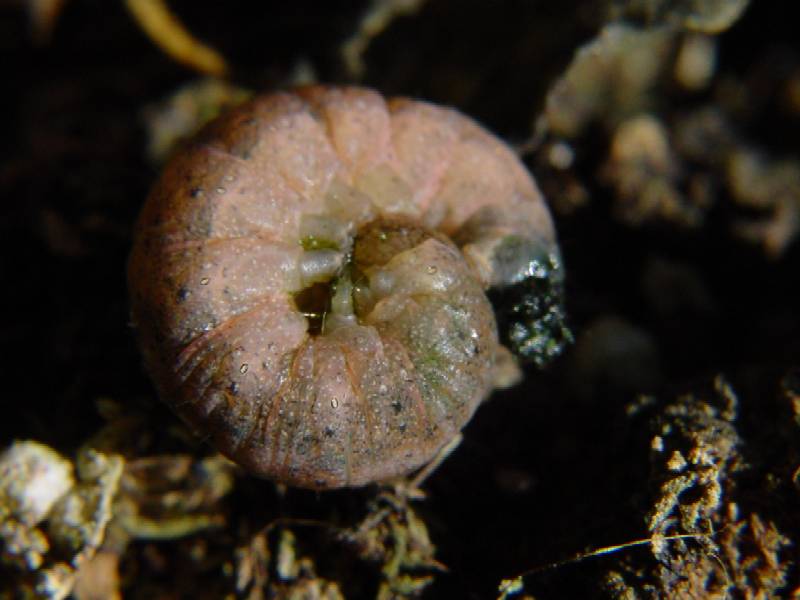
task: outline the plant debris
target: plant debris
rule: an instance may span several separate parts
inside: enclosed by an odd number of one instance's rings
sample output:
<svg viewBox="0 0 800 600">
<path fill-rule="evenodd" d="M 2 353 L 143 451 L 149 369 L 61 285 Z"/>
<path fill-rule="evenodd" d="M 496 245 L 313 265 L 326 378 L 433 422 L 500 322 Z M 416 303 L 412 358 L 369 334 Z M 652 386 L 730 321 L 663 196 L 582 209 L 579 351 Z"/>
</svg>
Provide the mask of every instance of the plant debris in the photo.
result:
<svg viewBox="0 0 800 600">
<path fill-rule="evenodd" d="M 673 597 L 732 598 L 775 598 L 787 588 L 789 572 L 796 567 L 789 549 L 791 542 L 770 518 L 752 509 L 737 486 L 737 481 L 755 465 L 749 465 L 742 454 L 743 441 L 736 429 L 739 401 L 734 391 L 722 377 L 716 378 L 712 397 L 689 394 L 666 406 L 655 421 L 651 443 L 652 470 L 650 478 L 656 490 L 644 522 L 651 538 L 650 548 L 655 561 L 648 566 L 642 561 L 622 560 L 621 569 L 609 571 L 606 577 L 606 587 L 613 598 L 625 599 Z M 772 503 L 786 502 L 776 497 Z"/>
</svg>

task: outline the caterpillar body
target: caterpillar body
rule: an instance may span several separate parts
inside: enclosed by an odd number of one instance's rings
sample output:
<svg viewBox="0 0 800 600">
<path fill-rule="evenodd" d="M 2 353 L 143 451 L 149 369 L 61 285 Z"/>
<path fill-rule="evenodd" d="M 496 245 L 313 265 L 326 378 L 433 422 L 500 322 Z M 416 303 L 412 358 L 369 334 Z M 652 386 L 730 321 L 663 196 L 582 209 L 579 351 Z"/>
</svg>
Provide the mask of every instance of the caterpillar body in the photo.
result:
<svg viewBox="0 0 800 600">
<path fill-rule="evenodd" d="M 451 109 L 408 99 L 389 99 L 365 88 L 317 86 L 256 97 L 210 124 L 170 161 L 148 198 L 138 222 L 128 271 L 132 316 L 147 367 L 162 397 L 194 428 L 208 435 L 219 450 L 255 474 L 301 487 L 324 489 L 361 485 L 402 476 L 424 465 L 464 426 L 495 385 L 496 365 L 507 344 L 518 354 L 540 363 L 558 351 L 567 337 L 561 310 L 561 268 L 553 225 L 539 190 L 511 149 L 468 118 Z M 496 317 L 486 293 L 488 288 L 510 300 Z"/>
</svg>

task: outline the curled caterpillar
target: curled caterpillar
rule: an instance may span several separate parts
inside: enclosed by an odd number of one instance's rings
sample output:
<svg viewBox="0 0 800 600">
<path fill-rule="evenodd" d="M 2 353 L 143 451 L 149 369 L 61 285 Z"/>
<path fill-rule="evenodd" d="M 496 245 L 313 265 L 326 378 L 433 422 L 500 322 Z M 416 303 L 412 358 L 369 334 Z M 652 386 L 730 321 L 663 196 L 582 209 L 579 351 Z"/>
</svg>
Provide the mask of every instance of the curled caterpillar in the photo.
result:
<svg viewBox="0 0 800 600">
<path fill-rule="evenodd" d="M 356 486 L 406 475 L 425 464 L 462 428 L 493 388 L 496 363 L 503 349 L 498 338 L 496 317 L 484 290 L 491 288 L 506 301 L 500 315 L 503 341 L 519 355 L 538 363 L 557 353 L 568 336 L 561 309 L 561 269 L 553 225 L 541 194 L 513 152 L 501 141 L 455 110 L 407 99 L 389 99 L 364 88 L 317 86 L 257 97 L 210 124 L 168 164 L 144 206 L 137 225 L 128 271 L 132 316 L 147 367 L 161 395 L 186 422 L 212 439 L 215 447 L 253 473 L 297 486 L 316 489 Z"/>
</svg>

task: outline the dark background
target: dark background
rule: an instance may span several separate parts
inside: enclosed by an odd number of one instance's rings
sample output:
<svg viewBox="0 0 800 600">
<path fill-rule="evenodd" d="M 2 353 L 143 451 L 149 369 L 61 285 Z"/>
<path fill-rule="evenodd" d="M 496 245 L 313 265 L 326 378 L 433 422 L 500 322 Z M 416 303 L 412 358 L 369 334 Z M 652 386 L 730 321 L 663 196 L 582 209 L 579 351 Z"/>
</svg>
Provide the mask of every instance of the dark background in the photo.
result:
<svg viewBox="0 0 800 600">
<path fill-rule="evenodd" d="M 608 190 L 594 186 L 589 206 L 569 216 L 555 214 L 567 270 L 567 307 L 576 336 L 600 315 L 617 314 L 649 334 L 657 349 L 659 374 L 648 389 L 630 390 L 597 383 L 588 399 L 572 393 L 575 373 L 569 354 L 543 373 L 530 372 L 523 386 L 496 395 L 467 426 L 464 443 L 426 485 L 431 497 L 419 507 L 448 572 L 439 576 L 426 597 L 491 597 L 500 579 L 593 548 L 645 537 L 639 503 L 648 483 L 647 428 L 624 413 L 635 392 L 651 392 L 665 398 L 724 372 L 751 406 L 774 388 L 774 379 L 798 362 L 800 346 L 800 245 L 796 241 L 779 260 L 766 260 L 758 247 L 733 238 L 729 225 L 742 211 L 722 201 L 710 211 L 703 226 L 689 231 L 663 223 L 634 228 L 614 219 Z M 94 403 L 105 396 L 150 416 L 154 427 L 151 452 L 181 449 L 156 428 L 176 420 L 159 402 L 143 370 L 127 316 L 125 267 L 133 221 L 158 169 L 145 159 L 144 107 L 164 98 L 197 76 L 158 52 L 117 2 L 75 0 L 69 2 L 48 44 L 33 45 L 23 10 L 0 2 L 0 54 L 3 66 L 2 119 L 0 143 L 0 252 L 2 416 L 0 444 L 32 437 L 70 455 L 102 424 Z M 600 22 L 592 2 L 460 2 L 432 1 L 416 16 L 398 19 L 368 50 L 365 83 L 389 94 L 402 93 L 458 106 L 513 143 L 526 139 L 553 77 L 563 71 L 575 48 L 592 37 Z M 321 82 L 346 82 L 337 47 L 354 29 L 366 2 L 175 2 L 169 3 L 193 33 L 221 51 L 235 67 L 234 82 L 257 89 L 270 89 L 286 81 L 299 57 L 311 61 Z M 720 39 L 720 69 L 756 86 L 764 62 L 797 63 L 798 44 L 793 24 L 767 3 L 755 2 L 743 19 Z M 230 501 L 232 514 L 262 523 L 277 514 L 316 518 L 355 515 L 370 491 L 318 494 L 292 490 L 280 500 L 269 482 L 243 479 Z M 643 290 L 643 277 L 654 259 L 685 265 L 703 284 L 711 300 L 709 310 L 659 314 Z M 800 122 L 778 111 L 767 84 L 742 129 L 776 156 L 798 153 Z M 566 597 L 608 564 L 601 558 L 551 570 L 531 578 L 530 586 L 545 597 Z M 581 167 L 590 182 L 605 150 L 601 137 L 584 149 Z M 368 581 L 375 573 L 362 564 L 354 573 Z M 349 591 L 358 596 L 369 586 L 356 582 Z M 337 560 L 319 565 L 334 572 Z M 697 101 L 674 96 L 664 102 Z"/>
</svg>

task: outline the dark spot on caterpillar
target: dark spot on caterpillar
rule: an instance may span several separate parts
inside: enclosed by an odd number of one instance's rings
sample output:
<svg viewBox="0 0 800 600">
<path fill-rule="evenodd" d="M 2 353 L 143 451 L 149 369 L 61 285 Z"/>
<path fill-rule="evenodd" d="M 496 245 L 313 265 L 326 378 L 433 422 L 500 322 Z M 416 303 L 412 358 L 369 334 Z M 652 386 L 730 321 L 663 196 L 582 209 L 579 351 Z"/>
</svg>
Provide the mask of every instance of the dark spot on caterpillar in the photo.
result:
<svg viewBox="0 0 800 600">
<path fill-rule="evenodd" d="M 322 332 L 326 315 L 330 310 L 333 291 L 331 282 L 318 282 L 294 294 L 294 300 L 298 310 L 306 317 L 308 324 L 308 333 L 312 335 L 318 335 Z"/>
<path fill-rule="evenodd" d="M 309 433 L 305 433 L 301 438 L 300 442 L 296 446 L 295 450 L 300 456 L 307 454 L 312 447 L 317 444 L 318 441 L 316 437 Z"/>
</svg>

